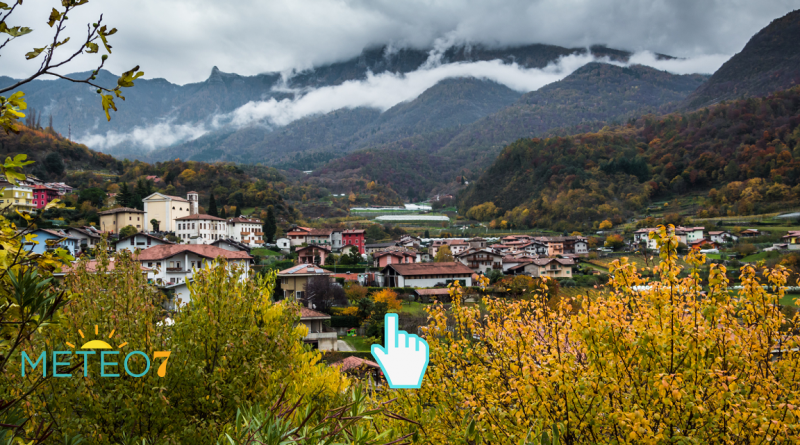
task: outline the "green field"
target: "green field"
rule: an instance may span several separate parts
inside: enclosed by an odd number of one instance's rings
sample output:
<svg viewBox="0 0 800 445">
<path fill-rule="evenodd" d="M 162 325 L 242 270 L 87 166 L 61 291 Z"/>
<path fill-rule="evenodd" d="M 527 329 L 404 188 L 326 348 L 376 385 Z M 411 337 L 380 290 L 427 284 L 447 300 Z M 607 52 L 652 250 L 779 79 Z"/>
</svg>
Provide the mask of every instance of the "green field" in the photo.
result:
<svg viewBox="0 0 800 445">
<path fill-rule="evenodd" d="M 402 314 L 416 315 L 418 316 L 423 315 L 427 315 L 424 309 L 430 305 L 417 302 L 410 302 L 408 303 L 403 303 L 400 312 Z"/>
<path fill-rule="evenodd" d="M 776 258 L 781 256 L 781 253 L 776 251 L 769 252 L 761 252 L 751 255 L 747 256 L 742 259 L 743 262 L 753 262 L 770 258 Z"/>
<path fill-rule="evenodd" d="M 362 336 L 355 336 L 353 337 L 340 337 L 340 339 L 346 342 L 353 349 L 358 352 L 371 352 L 371 343 L 366 342 L 366 337 Z"/>
<path fill-rule="evenodd" d="M 252 255 L 265 256 L 283 256 L 284 254 L 279 252 L 275 252 L 271 250 L 264 248 L 258 248 L 256 249 L 252 249 L 251 252 Z"/>
</svg>

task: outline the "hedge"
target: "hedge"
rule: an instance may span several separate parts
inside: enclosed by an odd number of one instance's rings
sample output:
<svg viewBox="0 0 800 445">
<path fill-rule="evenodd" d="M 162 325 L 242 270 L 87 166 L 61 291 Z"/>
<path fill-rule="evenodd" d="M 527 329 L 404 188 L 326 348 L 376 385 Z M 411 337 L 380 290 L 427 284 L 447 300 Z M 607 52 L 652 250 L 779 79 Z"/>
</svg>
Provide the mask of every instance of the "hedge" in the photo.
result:
<svg viewBox="0 0 800 445">
<path fill-rule="evenodd" d="M 331 327 L 359 327 L 360 325 L 358 317 L 352 316 L 335 315 L 331 317 L 330 323 Z"/>
<path fill-rule="evenodd" d="M 353 356 L 363 359 L 371 361 L 375 361 L 375 359 L 370 352 L 363 352 L 341 351 L 329 351 L 323 353 L 322 357 L 322 361 L 328 364 L 334 363 L 348 357 Z"/>
</svg>

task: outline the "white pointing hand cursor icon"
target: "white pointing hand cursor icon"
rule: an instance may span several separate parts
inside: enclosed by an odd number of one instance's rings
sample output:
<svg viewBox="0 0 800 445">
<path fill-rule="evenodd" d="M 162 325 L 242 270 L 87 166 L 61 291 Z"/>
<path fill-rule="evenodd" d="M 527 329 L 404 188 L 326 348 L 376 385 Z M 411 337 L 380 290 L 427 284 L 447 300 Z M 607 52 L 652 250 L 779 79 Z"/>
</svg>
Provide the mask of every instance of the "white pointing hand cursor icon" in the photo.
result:
<svg viewBox="0 0 800 445">
<path fill-rule="evenodd" d="M 385 314 L 385 347 L 375 344 L 371 348 L 372 354 L 379 364 L 387 380 L 389 387 L 394 389 L 401 388 L 420 388 L 429 360 L 429 350 L 427 342 L 416 335 L 410 334 L 404 331 L 398 331 L 398 314 Z"/>
</svg>

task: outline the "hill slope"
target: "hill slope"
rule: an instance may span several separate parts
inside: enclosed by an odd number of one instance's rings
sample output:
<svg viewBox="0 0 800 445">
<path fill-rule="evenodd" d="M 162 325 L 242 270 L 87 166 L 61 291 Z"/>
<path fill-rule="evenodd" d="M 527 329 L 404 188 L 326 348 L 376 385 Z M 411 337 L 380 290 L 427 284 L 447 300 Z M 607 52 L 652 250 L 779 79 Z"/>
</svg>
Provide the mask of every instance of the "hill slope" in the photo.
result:
<svg viewBox="0 0 800 445">
<path fill-rule="evenodd" d="M 751 38 L 742 51 L 731 58 L 702 86 L 685 100 L 683 107 L 687 109 L 695 109 L 723 101 L 741 98 L 762 96 L 800 84 L 800 10 L 796 10 L 774 21 Z"/>
<path fill-rule="evenodd" d="M 452 192 L 457 178 L 464 174 L 468 177 L 475 177 L 494 160 L 502 146 L 520 138 L 546 135 L 566 127 L 598 129 L 612 120 L 622 121 L 649 111 L 668 111 L 701 83 L 705 77 L 700 75 L 674 75 L 643 66 L 621 67 L 607 64 L 593 63 L 583 67 L 560 81 L 548 85 L 537 91 L 525 94 L 512 105 L 469 125 L 416 135 L 378 146 L 332 161 L 314 174 L 324 177 L 339 177 L 342 171 L 362 175 L 371 180 L 384 181 L 398 191 L 414 190 L 415 194 L 426 196 L 439 191 Z"/>
<path fill-rule="evenodd" d="M 703 207 L 707 214 L 745 214 L 800 204 L 800 86 L 762 99 L 748 99 L 690 113 L 673 114 L 659 118 L 647 116 L 636 121 L 635 125 L 619 126 L 596 133 L 586 133 L 568 137 L 522 139 L 505 148 L 491 167 L 459 196 L 459 208 L 463 215 L 473 207 L 490 202 L 500 209 L 494 214 L 517 226 L 543 226 L 586 229 L 604 219 L 622 222 L 635 211 L 643 211 L 652 200 L 671 198 L 685 193 L 714 187 Z M 469 216 L 482 214 L 479 208 Z"/>
</svg>

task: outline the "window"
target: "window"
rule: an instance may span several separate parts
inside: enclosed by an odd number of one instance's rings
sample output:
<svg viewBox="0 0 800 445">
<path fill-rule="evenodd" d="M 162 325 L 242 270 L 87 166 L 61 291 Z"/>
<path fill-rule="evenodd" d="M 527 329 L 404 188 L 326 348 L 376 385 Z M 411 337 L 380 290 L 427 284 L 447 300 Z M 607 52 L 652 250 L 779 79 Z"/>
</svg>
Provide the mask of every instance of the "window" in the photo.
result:
<svg viewBox="0 0 800 445">
<path fill-rule="evenodd" d="M 283 279 L 282 277 L 282 284 L 288 284 L 289 281 L 288 278 L 284 277 Z"/>
<path fill-rule="evenodd" d="M 132 217 L 129 217 L 129 221 L 133 220 L 132 219 Z"/>
<path fill-rule="evenodd" d="M 169 261 L 169 268 L 174 268 L 174 261 Z"/>
<path fill-rule="evenodd" d="M 176 266 L 179 270 L 181 267 L 181 262 L 179 261 L 176 262 Z"/>
</svg>

